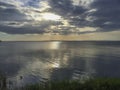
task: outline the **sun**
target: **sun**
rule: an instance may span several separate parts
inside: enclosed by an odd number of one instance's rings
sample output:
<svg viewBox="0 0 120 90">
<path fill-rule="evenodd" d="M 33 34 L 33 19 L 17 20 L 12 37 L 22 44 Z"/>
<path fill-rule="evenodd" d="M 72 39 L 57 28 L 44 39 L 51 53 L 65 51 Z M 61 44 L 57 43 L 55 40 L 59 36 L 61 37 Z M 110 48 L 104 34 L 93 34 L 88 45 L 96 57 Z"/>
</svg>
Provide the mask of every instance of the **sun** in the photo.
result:
<svg viewBox="0 0 120 90">
<path fill-rule="evenodd" d="M 58 21 L 61 19 L 61 16 L 57 15 L 53 13 L 44 13 L 41 15 L 44 20 L 45 20 Z"/>
</svg>

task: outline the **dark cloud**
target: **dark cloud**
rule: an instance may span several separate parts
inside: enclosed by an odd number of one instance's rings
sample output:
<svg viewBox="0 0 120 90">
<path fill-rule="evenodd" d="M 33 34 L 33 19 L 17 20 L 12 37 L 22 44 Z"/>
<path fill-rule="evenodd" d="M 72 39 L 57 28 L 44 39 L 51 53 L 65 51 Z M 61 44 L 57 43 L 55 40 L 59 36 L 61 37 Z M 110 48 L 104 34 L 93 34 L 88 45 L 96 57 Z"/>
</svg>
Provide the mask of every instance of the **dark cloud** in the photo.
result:
<svg viewBox="0 0 120 90">
<path fill-rule="evenodd" d="M 88 21 L 85 20 L 85 16 L 83 15 L 89 10 L 81 6 L 73 5 L 73 2 L 70 0 L 50 0 L 50 4 L 52 8 L 52 10 L 51 11 L 56 13 L 62 16 L 66 19 L 68 20 L 71 25 L 75 25 L 77 27 L 83 27 L 87 26 Z"/>
<path fill-rule="evenodd" d="M 13 5 L 12 5 L 2 2 L 0 2 L 0 6 L 12 7 L 16 7 Z"/>
<path fill-rule="evenodd" d="M 25 4 L 25 6 L 31 6 L 37 8 L 41 7 L 40 6 L 39 4 L 40 0 L 28 0 Z"/>
<path fill-rule="evenodd" d="M 0 21 L 20 21 L 24 20 L 26 16 L 17 9 L 16 8 L 14 5 L 8 4 L 1 2 L 0 3 L 0 7 L 1 5 L 0 10 Z"/>
<path fill-rule="evenodd" d="M 75 14 L 75 16 L 80 15 L 86 11 L 86 9 L 80 6 L 76 6 L 71 3 L 74 3 L 70 0 L 50 0 L 50 4 L 52 8 L 52 11 L 57 13 L 58 14 L 59 14 L 65 17 L 66 15 L 66 18 L 69 14 L 70 15 L 74 16 Z"/>
<path fill-rule="evenodd" d="M 21 21 L 25 19 L 25 15 L 21 13 L 17 10 L 13 8 L 13 9 L 8 8 L 6 9 L 0 9 L 0 21 L 11 21 L 12 20 L 17 21 Z"/>
<path fill-rule="evenodd" d="M 20 24 L 21 26 L 22 22 L 21 23 L 13 22 L 8 22 L 8 23 L 4 25 L 0 25 L 0 31 L 3 32 L 10 34 L 42 34 L 46 32 L 47 32 L 46 29 L 47 28 L 52 25 L 57 25 L 61 23 L 52 21 L 47 22 L 49 21 L 45 21 L 41 23 L 37 23 L 37 25 L 33 25 L 35 24 L 31 22 L 31 24 L 27 22 L 27 23 L 25 26 L 24 23 L 21 27 Z"/>
<path fill-rule="evenodd" d="M 50 4 L 53 10 L 58 13 L 64 14 L 69 12 L 73 9 L 72 4 L 70 0 L 50 0 Z"/>
<path fill-rule="evenodd" d="M 95 27 L 102 28 L 98 30 L 105 31 L 113 31 L 119 29 L 120 29 L 120 1 L 118 0 L 95 0 L 95 1 L 91 3 L 90 7 L 87 9 L 79 5 L 80 6 L 77 6 L 73 5 L 71 0 L 51 0 L 51 6 L 53 7 L 52 9 L 59 14 L 65 17 L 66 18 L 68 18 L 71 24 L 76 26 L 77 27 L 87 27 L 85 26 Z M 91 21 L 86 20 L 87 17 L 93 17 L 93 20 Z M 96 11 L 92 12 L 88 12 L 93 9 L 96 9 Z"/>
<path fill-rule="evenodd" d="M 46 27 L 30 27 L 32 26 L 24 27 L 20 27 L 18 28 L 6 26 L 4 27 L 5 26 L 0 26 L 2 29 L 0 31 L 3 32 L 10 34 L 41 34 L 45 32 L 44 28 Z"/>
<path fill-rule="evenodd" d="M 30 27 L 32 26 L 26 27 L 21 27 L 17 28 L 8 26 L 0 26 L 1 30 L 0 28 L 0 31 L 3 32 L 10 34 L 33 34 L 38 33 L 42 34 L 44 31 L 35 27 Z"/>
<path fill-rule="evenodd" d="M 120 20 L 119 22 L 120 18 L 120 0 L 97 0 L 95 1 L 91 4 L 91 8 L 93 8 L 97 9 L 97 11 L 93 13 L 90 14 L 91 16 L 96 17 L 96 20 L 94 20 L 92 26 L 95 27 L 100 27 L 102 30 L 103 31 L 115 30 L 120 29 Z"/>
</svg>

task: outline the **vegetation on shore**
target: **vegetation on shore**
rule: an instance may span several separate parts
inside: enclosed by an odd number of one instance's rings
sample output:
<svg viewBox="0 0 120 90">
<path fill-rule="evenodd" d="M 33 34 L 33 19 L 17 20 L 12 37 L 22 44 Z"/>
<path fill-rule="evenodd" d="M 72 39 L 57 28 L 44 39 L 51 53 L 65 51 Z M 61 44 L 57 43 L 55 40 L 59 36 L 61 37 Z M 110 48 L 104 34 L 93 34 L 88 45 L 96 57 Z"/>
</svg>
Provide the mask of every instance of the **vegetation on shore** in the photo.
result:
<svg viewBox="0 0 120 90">
<path fill-rule="evenodd" d="M 5 75 L 0 74 L 0 90 L 6 90 L 7 86 L 7 82 L 6 84 L 7 79 Z"/>
<path fill-rule="evenodd" d="M 63 81 L 55 82 L 57 81 L 51 82 L 47 82 L 43 84 L 39 84 L 39 83 L 37 84 L 29 85 L 19 88 L 13 89 L 9 89 L 7 86 L 6 80 L 5 76 L 0 76 L 0 90 L 120 90 L 120 78 L 103 78 L 91 79 L 84 82 L 76 81 L 72 80 L 74 81 Z"/>
<path fill-rule="evenodd" d="M 100 78 L 102 79 L 92 79 L 87 81 L 83 83 L 82 83 L 78 81 L 69 81 L 55 82 L 49 82 L 44 85 L 37 84 L 33 85 L 25 86 L 27 87 L 22 88 L 22 90 L 120 90 L 120 79 L 114 79 L 110 78 L 112 79 Z"/>
</svg>

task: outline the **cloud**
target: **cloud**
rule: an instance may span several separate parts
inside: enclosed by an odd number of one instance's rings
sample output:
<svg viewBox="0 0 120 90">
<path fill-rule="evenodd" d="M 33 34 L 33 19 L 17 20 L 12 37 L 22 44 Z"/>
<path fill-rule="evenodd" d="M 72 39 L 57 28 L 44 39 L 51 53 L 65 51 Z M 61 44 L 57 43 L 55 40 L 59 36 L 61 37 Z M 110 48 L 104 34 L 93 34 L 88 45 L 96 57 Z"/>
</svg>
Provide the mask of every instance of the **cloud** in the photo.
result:
<svg viewBox="0 0 120 90">
<path fill-rule="evenodd" d="M 76 32 L 76 29 L 79 28 L 83 27 L 83 28 L 87 26 L 88 26 L 88 21 L 84 20 L 86 19 L 86 12 L 90 9 L 85 8 L 84 6 L 79 4 L 77 6 L 75 2 L 72 1 L 74 0 L 50 0 L 50 5 L 52 8 L 51 7 L 52 10 L 50 11 L 56 13 L 60 15 L 64 18 L 63 22 L 64 24 L 64 20 L 67 20 L 67 23 L 69 23 L 69 26 L 66 27 L 69 28 L 74 29 L 74 32 Z M 73 28 L 74 27 L 71 28 L 71 26 L 76 26 Z M 72 31 L 68 30 L 66 31 L 70 32 Z M 63 28 L 62 28 L 63 30 L 65 29 Z"/>
<path fill-rule="evenodd" d="M 73 1 L 67 0 L 51 0 L 52 4 L 50 5 L 53 7 L 53 11 L 57 12 L 58 13 L 68 19 L 69 19 L 70 24 L 75 25 L 77 27 L 84 27 L 88 26 L 98 28 L 100 29 L 97 31 L 111 31 L 118 30 L 120 27 L 120 21 L 119 23 L 120 15 L 120 5 L 119 7 L 120 1 L 118 0 L 90 0 L 92 1 L 80 0 Z"/>
<path fill-rule="evenodd" d="M 51 25 L 55 25 L 60 24 L 60 23 L 52 21 L 47 22 L 49 21 L 44 21 L 42 22 L 35 22 L 37 23 L 31 22 L 23 22 L 25 23 L 21 22 L 7 22 L 1 23 L 4 25 L 0 25 L 1 28 L 0 31 L 3 32 L 10 34 L 42 34 L 48 32 L 47 28 L 51 26 Z"/>
<path fill-rule="evenodd" d="M 39 34 L 50 33 L 69 34 L 73 34 L 77 33 L 78 34 L 91 33 L 98 32 L 102 32 L 119 31 L 120 29 L 120 5 L 119 7 L 120 1 L 118 0 L 1 0 L 0 3 L 0 31 L 3 32 L 10 34 Z M 51 18 L 55 18 L 53 17 L 51 16 L 56 16 L 56 20 Z M 48 18 L 47 16 L 48 14 Z"/>
<path fill-rule="evenodd" d="M 0 2 L 0 21 L 9 21 L 13 20 L 16 21 L 20 21 L 24 20 L 26 16 L 17 9 L 16 8 L 14 5 L 9 4 L 2 2 Z"/>
<path fill-rule="evenodd" d="M 111 31 L 120 29 L 120 20 L 119 22 L 120 18 L 120 5 L 119 7 L 120 1 L 118 0 L 96 0 L 91 4 L 91 8 L 94 8 L 98 10 L 94 12 L 89 15 L 96 18 L 93 22 L 91 26 L 95 27 L 99 27 L 103 30 L 101 31 Z"/>
<path fill-rule="evenodd" d="M 52 11 L 57 13 L 67 18 L 67 16 L 73 15 L 77 16 L 75 15 L 79 15 L 83 14 L 86 10 L 86 9 L 80 6 L 74 5 L 73 6 L 73 2 L 70 0 L 50 0 L 50 4 L 52 8 Z"/>
<path fill-rule="evenodd" d="M 1 6 L 6 7 L 14 7 L 14 5 L 12 5 L 2 2 L 0 2 L 0 7 L 3 7 Z"/>
<path fill-rule="evenodd" d="M 53 24 L 51 25 L 56 25 L 56 22 L 52 22 L 51 20 L 50 24 L 48 21 L 45 21 L 39 22 L 34 19 L 38 17 L 35 16 L 32 17 L 32 15 L 37 15 L 37 14 L 42 12 L 36 9 L 37 7 L 34 6 L 30 4 L 30 8 L 29 5 L 29 3 L 32 3 L 33 1 L 32 2 L 28 2 L 29 1 L 31 0 L 26 0 L 27 2 L 21 2 L 20 4 L 20 1 L 16 0 L 18 1 L 8 0 L 10 2 L 3 2 L 5 1 L 1 2 L 0 0 L 0 6 L 1 4 L 0 9 L 0 31 L 3 32 L 10 34 L 36 34 L 34 33 L 43 34 L 41 33 L 45 32 L 45 27 L 46 29 L 49 25 Z M 15 4 L 15 5 L 12 3 L 13 1 Z M 26 8 L 25 5 L 25 4 L 27 4 Z M 37 1 L 36 4 L 38 4 Z M 19 4 L 16 4 L 17 3 Z"/>
</svg>

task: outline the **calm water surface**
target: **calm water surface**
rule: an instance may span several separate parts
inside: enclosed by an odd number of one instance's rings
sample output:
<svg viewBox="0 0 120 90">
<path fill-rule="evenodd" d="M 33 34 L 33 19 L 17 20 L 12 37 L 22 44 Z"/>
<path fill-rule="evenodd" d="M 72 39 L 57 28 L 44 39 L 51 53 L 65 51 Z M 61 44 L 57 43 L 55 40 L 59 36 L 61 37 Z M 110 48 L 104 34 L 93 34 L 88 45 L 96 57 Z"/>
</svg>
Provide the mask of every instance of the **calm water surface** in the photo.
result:
<svg viewBox="0 0 120 90">
<path fill-rule="evenodd" d="M 8 82 L 12 81 L 16 87 L 17 86 L 24 85 L 30 83 L 34 83 L 39 82 L 43 83 L 48 80 L 60 80 L 69 79 L 67 80 L 76 79 L 85 79 L 93 77 L 120 77 L 120 42 L 0 42 L 0 73 L 4 74 L 7 76 Z"/>
</svg>

